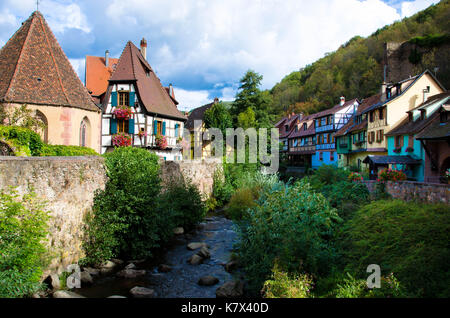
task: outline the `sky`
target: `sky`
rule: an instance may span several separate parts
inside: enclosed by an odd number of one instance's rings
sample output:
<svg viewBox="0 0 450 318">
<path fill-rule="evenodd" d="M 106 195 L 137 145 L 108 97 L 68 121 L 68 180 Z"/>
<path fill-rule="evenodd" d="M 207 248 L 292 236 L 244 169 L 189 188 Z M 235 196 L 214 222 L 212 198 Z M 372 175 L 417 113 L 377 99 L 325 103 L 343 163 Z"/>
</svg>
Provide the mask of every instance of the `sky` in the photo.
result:
<svg viewBox="0 0 450 318">
<path fill-rule="evenodd" d="M 44 16 L 83 83 L 85 78 L 85 55 L 103 56 L 108 49 L 111 57 L 119 57 L 129 39 L 138 46 L 143 36 L 148 42 L 147 59 L 165 86 L 173 83 L 180 110 L 189 110 L 211 102 L 216 97 L 226 101 L 233 100 L 241 79 L 247 70 L 251 69 L 263 75 L 262 89 L 270 89 L 285 76 L 323 57 L 325 53 L 335 51 L 342 44 L 357 35 L 366 37 L 385 25 L 409 16 L 439 1 L 434 0 L 212 0 L 40 0 L 39 10 Z M 0 0 L 0 46 L 4 45 L 25 20 L 36 10 L 36 0 Z"/>
</svg>

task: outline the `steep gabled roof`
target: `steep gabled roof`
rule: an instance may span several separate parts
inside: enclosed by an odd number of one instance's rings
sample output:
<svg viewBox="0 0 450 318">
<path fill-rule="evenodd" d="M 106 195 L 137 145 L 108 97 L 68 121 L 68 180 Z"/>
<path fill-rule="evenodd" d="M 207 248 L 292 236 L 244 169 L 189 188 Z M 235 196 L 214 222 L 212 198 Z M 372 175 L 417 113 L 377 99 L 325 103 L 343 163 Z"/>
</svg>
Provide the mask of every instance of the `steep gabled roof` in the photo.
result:
<svg viewBox="0 0 450 318">
<path fill-rule="evenodd" d="M 113 73 L 110 79 L 110 85 L 117 82 L 124 82 L 131 81 L 136 83 L 137 92 L 141 102 L 146 110 L 150 113 L 158 116 L 161 115 L 186 121 L 186 117 L 177 109 L 176 104 L 162 85 L 159 79 L 149 64 L 138 49 L 130 40 L 126 45 L 117 64 L 116 69 Z"/>
<path fill-rule="evenodd" d="M 91 98 L 87 90 L 80 80 L 51 30 L 40 12 L 35 11 L 22 25 L 3 47 L 0 51 L 0 101 L 16 103 L 37 104 L 57 106 L 66 106 L 79 108 L 91 111 L 100 111 Z"/>
<path fill-rule="evenodd" d="M 341 106 L 340 104 L 336 105 L 333 107 L 320 112 L 315 114 L 316 116 L 316 118 L 323 117 L 329 115 L 334 114 L 343 109 L 355 103 L 356 102 L 358 102 L 358 98 L 357 100 L 356 98 L 349 101 L 347 101 Z"/>
<path fill-rule="evenodd" d="M 211 103 L 207 104 L 197 108 L 193 109 L 189 115 L 187 121 L 185 125 L 185 128 L 189 130 L 193 130 L 194 128 L 194 121 L 197 120 L 203 120 L 205 112 L 215 104 L 215 101 Z"/>
<path fill-rule="evenodd" d="M 99 96 L 106 92 L 109 82 L 108 82 L 117 64 L 119 59 L 115 58 L 109 58 L 109 64 L 110 65 L 106 66 L 105 61 L 105 57 L 90 56 L 86 56 L 86 88 L 91 91 L 93 96 Z"/>
</svg>

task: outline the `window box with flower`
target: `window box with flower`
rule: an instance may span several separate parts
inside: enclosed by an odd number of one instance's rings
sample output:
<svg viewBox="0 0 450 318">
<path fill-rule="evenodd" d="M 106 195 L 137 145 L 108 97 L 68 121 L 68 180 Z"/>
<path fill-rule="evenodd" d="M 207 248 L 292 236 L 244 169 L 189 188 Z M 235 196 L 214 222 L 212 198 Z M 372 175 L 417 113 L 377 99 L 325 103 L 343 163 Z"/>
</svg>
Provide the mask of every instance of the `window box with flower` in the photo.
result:
<svg viewBox="0 0 450 318">
<path fill-rule="evenodd" d="M 414 151 L 414 149 L 412 147 L 408 147 L 405 151 L 409 153 L 415 152 Z"/>
<path fill-rule="evenodd" d="M 112 114 L 114 118 L 118 119 L 122 119 L 127 120 L 131 118 L 132 118 L 133 114 L 132 108 L 128 106 L 117 106 L 114 110 Z"/>
<path fill-rule="evenodd" d="M 163 136 L 158 134 L 155 138 L 155 142 L 157 147 L 161 149 L 166 149 L 168 145 L 167 139 L 166 136 Z"/>
<path fill-rule="evenodd" d="M 113 146 L 118 147 L 124 147 L 131 146 L 132 144 L 132 138 L 129 134 L 123 133 L 119 133 L 112 136 L 112 142 Z"/>
<path fill-rule="evenodd" d="M 393 152 L 396 153 L 400 153 L 402 149 L 401 147 L 398 147 L 394 149 Z"/>
</svg>

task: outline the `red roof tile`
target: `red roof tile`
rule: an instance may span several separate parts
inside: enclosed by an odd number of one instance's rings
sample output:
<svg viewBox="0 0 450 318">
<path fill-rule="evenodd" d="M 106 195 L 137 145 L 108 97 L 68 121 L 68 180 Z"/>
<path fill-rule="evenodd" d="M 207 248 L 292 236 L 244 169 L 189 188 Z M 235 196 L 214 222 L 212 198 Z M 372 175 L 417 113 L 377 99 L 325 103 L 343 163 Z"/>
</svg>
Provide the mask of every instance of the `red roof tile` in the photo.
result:
<svg viewBox="0 0 450 318">
<path fill-rule="evenodd" d="M 90 91 L 93 96 L 99 96 L 106 92 L 108 86 L 108 82 L 119 60 L 120 59 L 114 58 L 109 58 L 109 66 L 106 66 L 105 61 L 105 57 L 90 56 L 86 56 L 86 88 Z"/>
<path fill-rule="evenodd" d="M 74 107 L 92 111 L 100 111 L 91 98 L 87 90 L 80 80 L 51 30 L 40 12 L 35 11 L 22 25 L 3 47 L 0 51 L 0 101 L 18 103 L 37 104 Z"/>
<path fill-rule="evenodd" d="M 117 64 L 116 69 L 113 73 L 110 79 L 110 85 L 114 82 L 132 81 L 136 82 L 137 93 L 143 105 L 148 112 L 157 115 L 162 115 L 183 120 L 187 118 L 178 110 L 174 101 L 163 86 L 151 67 L 142 55 L 139 49 L 130 41 L 126 45 Z"/>
</svg>

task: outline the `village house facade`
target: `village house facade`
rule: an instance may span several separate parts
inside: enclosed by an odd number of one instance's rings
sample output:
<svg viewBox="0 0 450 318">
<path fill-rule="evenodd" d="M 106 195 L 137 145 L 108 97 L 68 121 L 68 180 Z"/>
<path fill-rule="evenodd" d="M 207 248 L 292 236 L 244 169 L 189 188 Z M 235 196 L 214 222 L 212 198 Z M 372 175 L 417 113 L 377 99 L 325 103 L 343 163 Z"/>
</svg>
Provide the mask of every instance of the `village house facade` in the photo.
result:
<svg viewBox="0 0 450 318">
<path fill-rule="evenodd" d="M 312 157 L 316 151 L 316 134 L 315 129 L 314 120 L 316 116 L 314 114 L 303 117 L 297 125 L 292 131 L 288 138 L 289 150 L 289 161 L 291 165 L 298 166 L 302 166 L 307 168 L 312 166 Z"/>
<path fill-rule="evenodd" d="M 180 144 L 183 134 L 186 118 L 177 108 L 178 103 L 171 85 L 167 88 L 163 87 L 160 81 L 146 59 L 147 42 L 143 38 L 140 51 L 131 41 L 127 43 L 108 81 L 106 92 L 98 91 L 102 109 L 101 148 L 101 153 L 112 151 L 117 145 L 130 145 L 145 148 L 155 153 L 164 160 L 182 160 L 182 148 Z M 92 76 L 88 67 L 86 79 Z M 90 86 L 88 79 L 86 85 Z"/>
<path fill-rule="evenodd" d="M 86 146 L 100 152 L 101 112 L 100 108 L 95 105 L 85 87 L 78 77 L 40 11 L 35 11 L 22 25 L 3 47 L 0 51 L 0 105 L 7 107 L 19 107 L 24 104 L 33 111 L 35 116 L 45 124 L 45 128 L 40 132 L 44 142 L 56 145 L 65 145 Z"/>
<path fill-rule="evenodd" d="M 367 131 L 368 145 L 367 152 L 376 152 L 378 155 L 369 155 L 363 162 L 368 164 L 371 179 L 376 179 L 379 170 L 394 164 L 397 165 L 402 164 L 410 166 L 419 164 L 410 157 L 396 158 L 388 157 L 388 144 L 385 135 L 387 134 L 401 122 L 409 116 L 408 111 L 412 110 L 427 100 L 427 97 L 445 92 L 445 89 L 434 76 L 432 73 L 427 70 L 421 74 L 393 84 L 382 84 L 380 102 L 373 105 L 364 111 L 368 118 L 368 127 Z"/>
<path fill-rule="evenodd" d="M 357 110 L 359 102 L 356 98 L 346 102 L 344 97 L 341 97 L 341 102 L 332 108 L 315 114 L 314 124 L 315 128 L 316 151 L 312 158 L 312 168 L 316 169 L 324 164 L 331 164 L 338 165 L 338 158 L 336 148 L 335 133 L 345 125 Z"/>
</svg>

